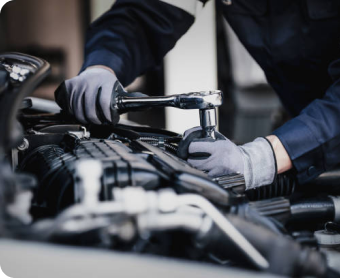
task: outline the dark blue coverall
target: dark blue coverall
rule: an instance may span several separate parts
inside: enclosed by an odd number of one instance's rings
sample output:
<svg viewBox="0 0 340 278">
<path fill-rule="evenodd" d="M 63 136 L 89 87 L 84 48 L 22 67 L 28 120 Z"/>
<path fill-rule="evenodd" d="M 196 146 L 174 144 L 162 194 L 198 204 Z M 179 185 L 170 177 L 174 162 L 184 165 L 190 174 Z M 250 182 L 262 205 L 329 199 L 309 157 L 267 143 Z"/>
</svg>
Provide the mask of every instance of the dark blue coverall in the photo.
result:
<svg viewBox="0 0 340 278">
<path fill-rule="evenodd" d="M 340 0 L 233 0 L 233 4 L 229 6 L 220 3 L 225 17 L 243 44 L 265 72 L 268 82 L 278 94 L 284 106 L 294 118 L 278 129 L 274 133 L 282 142 L 292 161 L 300 183 L 307 182 L 340 163 Z M 186 32 L 194 22 L 194 16 L 176 7 L 158 0 L 118 0 L 111 9 L 91 25 L 87 38 L 84 68 L 99 64 L 107 66 L 113 69 L 122 83 L 126 85 L 142 74 L 161 62 L 166 54 Z"/>
</svg>

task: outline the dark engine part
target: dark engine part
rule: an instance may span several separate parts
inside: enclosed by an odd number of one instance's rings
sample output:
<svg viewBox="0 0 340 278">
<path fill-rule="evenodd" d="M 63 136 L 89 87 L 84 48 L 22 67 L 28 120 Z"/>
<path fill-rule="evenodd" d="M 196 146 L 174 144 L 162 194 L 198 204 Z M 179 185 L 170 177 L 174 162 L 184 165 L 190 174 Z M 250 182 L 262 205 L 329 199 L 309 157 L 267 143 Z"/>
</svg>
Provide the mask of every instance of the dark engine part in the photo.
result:
<svg viewBox="0 0 340 278">
<path fill-rule="evenodd" d="M 165 177 L 168 182 L 168 186 L 175 187 L 178 193 L 192 193 L 201 195 L 214 203 L 223 207 L 228 207 L 234 203 L 238 203 L 239 198 L 233 194 L 225 190 L 202 172 L 190 166 L 185 162 L 177 157 L 165 151 L 144 142 L 137 141 L 133 143 L 136 148 L 150 154 L 149 160 L 159 171 Z"/>
<path fill-rule="evenodd" d="M 5 54 L 0 54 L 0 72 L 1 77 L 0 100 L 1 105 L 0 114 L 0 156 L 4 152 L 8 151 L 12 148 L 17 146 L 22 142 L 23 136 L 23 131 L 17 120 L 17 112 L 20 108 L 22 104 L 22 100 L 31 93 L 36 86 L 49 74 L 50 68 L 49 64 L 44 60 L 34 57 L 17 53 L 9 53 Z"/>
<path fill-rule="evenodd" d="M 179 193 L 198 193 L 216 204 L 228 207 L 234 199 L 230 194 L 210 179 L 203 173 L 191 167 L 183 161 L 166 151 L 139 140 L 131 140 L 125 145 L 120 140 L 80 139 L 72 133 L 61 133 L 42 135 L 30 135 L 26 137 L 30 146 L 35 145 L 34 149 L 30 148 L 21 155 L 22 159 L 19 165 L 19 170 L 30 173 L 36 176 L 39 182 L 39 187 L 35 192 L 32 212 L 36 218 L 54 216 L 67 207 L 81 201 L 82 193 L 78 187 L 75 171 L 77 161 L 81 159 L 94 159 L 102 162 L 104 169 L 102 179 L 101 200 L 112 200 L 112 189 L 116 187 L 137 186 L 148 190 L 166 187 L 172 187 Z M 47 137 L 45 144 L 39 146 L 38 142 L 40 137 Z"/>
<path fill-rule="evenodd" d="M 311 222 L 309 221 L 318 222 L 324 222 L 331 221 L 335 220 L 336 216 L 336 210 L 334 202 L 331 197 L 325 196 L 326 197 L 304 198 L 297 201 L 291 201 L 291 216 L 290 221 L 295 222 Z"/>
<path fill-rule="evenodd" d="M 248 203 L 250 207 L 261 215 L 261 216 L 274 218 L 284 223 L 288 220 L 291 214 L 291 204 L 289 199 L 281 197 L 278 197 L 280 198 L 276 198 L 267 200 L 252 202 Z"/>
<path fill-rule="evenodd" d="M 325 257 L 320 253 L 311 249 L 303 247 L 287 237 L 276 234 L 271 231 L 251 222 L 235 216 L 229 215 L 228 218 L 233 224 L 268 260 L 270 264 L 270 272 L 291 277 L 309 276 L 320 277 L 328 277 L 330 270 L 328 269 Z M 242 264 L 246 263 L 244 258 L 227 238 L 223 240 L 225 236 L 219 228 L 212 224 L 209 230 L 203 235 L 199 236 L 196 240 L 197 245 L 205 250 L 217 259 L 222 260 L 232 259 L 233 261 L 237 261 Z"/>
<path fill-rule="evenodd" d="M 42 146 L 34 150 L 24 158 L 20 166 L 20 170 L 34 174 L 38 179 L 39 183 L 39 187 L 36 191 L 33 206 L 38 213 L 42 216 L 52 216 L 69 206 L 80 201 L 82 197 L 82 193 L 77 186 L 75 171 L 76 161 L 80 159 L 96 159 L 102 162 L 104 169 L 104 174 L 102 179 L 101 200 L 112 200 L 112 188 L 116 187 L 135 186 L 139 186 L 148 189 L 152 189 L 159 185 L 159 176 L 156 169 L 142 158 L 137 155 L 131 153 L 133 151 L 121 143 L 116 141 L 98 140 L 86 140 L 80 142 L 72 151 L 66 151 L 58 145 L 50 145 Z"/>
<path fill-rule="evenodd" d="M 312 231 L 318 228 L 328 221 L 338 222 L 340 217 L 340 203 L 338 197 L 328 196 L 309 197 L 293 195 L 291 198 L 276 198 L 267 200 L 252 202 L 249 203 L 249 207 L 260 215 L 266 217 L 274 218 L 284 224 L 290 230 L 308 230 Z M 244 205 L 248 207 L 248 204 Z"/>
<path fill-rule="evenodd" d="M 22 100 L 32 92 L 46 77 L 49 73 L 50 67 L 47 62 L 39 58 L 19 53 L 5 53 L 0 55 L 0 237 L 5 236 L 15 238 L 24 238 L 23 233 L 28 230 L 24 224 L 30 223 L 31 218 L 27 210 L 25 211 L 26 206 L 29 207 L 30 203 L 29 198 L 33 187 L 36 186 L 36 181 L 32 177 L 22 174 L 14 173 L 10 166 L 9 160 L 11 149 L 19 146 L 22 142 L 24 135 L 23 129 L 21 125 L 17 120 L 17 114 L 22 104 Z"/>
<path fill-rule="evenodd" d="M 334 196 L 340 195 L 340 168 L 339 166 L 331 170 L 326 172 L 322 174 L 318 177 L 310 182 L 301 186 L 299 186 L 299 191 L 303 193 L 309 193 L 313 192 L 315 194 L 325 193 L 327 194 L 336 195 Z"/>
<path fill-rule="evenodd" d="M 247 191 L 246 192 L 247 197 L 252 201 L 267 199 L 286 196 L 290 196 L 294 192 L 296 188 L 297 182 L 294 176 L 289 173 L 288 174 L 284 174 L 278 175 L 276 179 L 272 185 L 265 186 L 257 188 L 252 189 Z"/>
<path fill-rule="evenodd" d="M 274 198 L 279 197 L 289 196 L 294 193 L 297 185 L 297 182 L 294 176 L 290 173 L 286 173 L 277 176 L 273 184 L 256 188 L 249 190 L 245 191 L 245 181 L 243 175 L 237 174 L 232 174 L 221 177 L 214 179 L 221 187 L 227 190 L 230 190 L 237 194 L 245 194 L 250 201 L 255 201 Z"/>
<path fill-rule="evenodd" d="M 245 191 L 244 179 L 239 175 L 231 175 L 215 179 L 216 182 L 222 187 L 226 189 L 231 190 L 239 194 L 245 194 L 250 201 L 257 201 L 274 198 L 290 196 L 295 193 L 297 193 L 309 196 L 315 196 L 321 194 L 329 194 L 335 196 L 340 195 L 340 168 L 338 167 L 322 174 L 317 178 L 306 184 L 299 184 L 293 172 L 289 172 L 278 175 L 273 184 Z"/>
<path fill-rule="evenodd" d="M 292 197 L 291 199 L 290 216 L 286 223 L 287 229 L 296 231 L 301 230 L 307 230 L 312 231 L 317 230 L 323 227 L 325 223 L 329 221 L 339 222 L 340 205 L 338 197 L 329 196 L 325 196 L 319 195 L 318 197 L 312 197 L 302 196 L 298 198 Z"/>
</svg>

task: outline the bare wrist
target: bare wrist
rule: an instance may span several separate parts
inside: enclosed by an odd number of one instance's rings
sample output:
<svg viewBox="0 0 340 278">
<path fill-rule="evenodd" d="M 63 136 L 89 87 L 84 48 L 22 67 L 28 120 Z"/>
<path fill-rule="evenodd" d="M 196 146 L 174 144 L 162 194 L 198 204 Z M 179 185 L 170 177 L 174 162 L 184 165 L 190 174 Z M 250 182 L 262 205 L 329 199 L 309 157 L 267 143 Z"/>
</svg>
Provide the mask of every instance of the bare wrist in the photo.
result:
<svg viewBox="0 0 340 278">
<path fill-rule="evenodd" d="M 285 148 L 277 136 L 273 135 L 271 135 L 266 137 L 271 144 L 275 153 L 277 164 L 277 168 L 278 174 L 284 173 L 284 172 L 288 171 L 293 168 L 293 165 L 291 160 Z"/>
<path fill-rule="evenodd" d="M 102 65 L 93 65 L 95 66 L 91 66 L 87 68 L 86 69 L 86 70 L 94 68 L 99 68 L 104 69 L 109 71 L 116 76 L 115 72 L 109 67 Z"/>
</svg>

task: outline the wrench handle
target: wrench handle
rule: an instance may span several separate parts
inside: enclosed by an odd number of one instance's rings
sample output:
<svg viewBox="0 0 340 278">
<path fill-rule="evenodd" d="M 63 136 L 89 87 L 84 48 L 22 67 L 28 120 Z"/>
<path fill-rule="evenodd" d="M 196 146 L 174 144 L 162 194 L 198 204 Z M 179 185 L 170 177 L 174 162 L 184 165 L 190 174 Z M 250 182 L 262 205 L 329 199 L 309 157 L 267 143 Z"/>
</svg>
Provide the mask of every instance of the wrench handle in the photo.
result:
<svg viewBox="0 0 340 278">
<path fill-rule="evenodd" d="M 176 107 L 176 98 L 172 96 L 166 97 L 161 96 L 157 97 L 119 97 L 117 98 L 117 102 L 118 110 L 123 111 L 145 110 L 155 107 Z"/>
</svg>

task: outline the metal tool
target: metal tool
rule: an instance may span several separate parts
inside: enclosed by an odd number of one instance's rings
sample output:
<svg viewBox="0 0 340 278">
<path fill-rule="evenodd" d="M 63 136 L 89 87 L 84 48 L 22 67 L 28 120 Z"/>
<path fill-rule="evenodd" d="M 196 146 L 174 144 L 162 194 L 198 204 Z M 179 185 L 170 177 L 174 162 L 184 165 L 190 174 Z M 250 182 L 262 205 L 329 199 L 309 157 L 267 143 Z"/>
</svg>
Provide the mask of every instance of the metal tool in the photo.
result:
<svg viewBox="0 0 340 278">
<path fill-rule="evenodd" d="M 200 122 L 204 133 L 204 137 L 210 137 L 215 139 L 215 129 L 217 124 L 216 113 L 216 107 L 222 106 L 223 100 L 223 95 L 222 91 L 216 91 L 206 91 L 168 96 L 146 97 L 139 98 L 122 96 L 117 96 L 116 103 L 117 109 L 119 114 L 125 113 L 129 111 L 143 110 L 155 107 L 173 107 L 181 109 L 200 109 Z"/>
<path fill-rule="evenodd" d="M 211 138 L 216 139 L 215 132 L 217 124 L 217 115 L 216 108 L 212 108 L 214 109 L 200 109 L 200 124 L 202 128 L 203 132 L 203 137 L 207 138 Z"/>
</svg>

